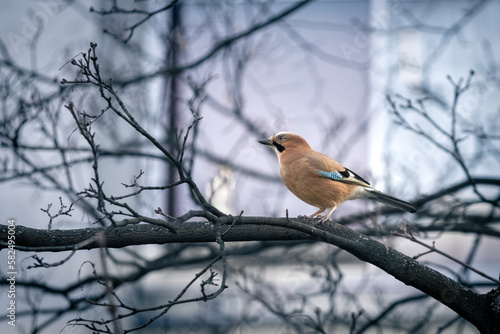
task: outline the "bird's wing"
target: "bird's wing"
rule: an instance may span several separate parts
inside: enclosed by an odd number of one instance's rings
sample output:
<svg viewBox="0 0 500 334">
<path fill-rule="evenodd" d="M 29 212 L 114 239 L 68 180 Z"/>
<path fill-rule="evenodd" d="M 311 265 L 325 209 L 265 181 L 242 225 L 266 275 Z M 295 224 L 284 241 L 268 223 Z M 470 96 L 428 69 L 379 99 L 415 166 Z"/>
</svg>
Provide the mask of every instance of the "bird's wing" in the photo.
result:
<svg viewBox="0 0 500 334">
<path fill-rule="evenodd" d="M 344 176 L 343 182 L 347 182 L 357 183 L 364 186 L 370 186 L 370 183 L 357 174 L 351 170 L 347 168 L 345 168 L 345 171 L 340 173 Z"/>
<path fill-rule="evenodd" d="M 357 174 L 351 170 L 343 166 L 339 163 L 327 156 L 317 152 L 314 154 L 309 155 L 307 159 L 309 164 L 312 166 L 319 175 L 325 178 L 335 181 L 352 184 L 356 184 L 365 187 L 370 187 L 370 183 Z"/>
</svg>

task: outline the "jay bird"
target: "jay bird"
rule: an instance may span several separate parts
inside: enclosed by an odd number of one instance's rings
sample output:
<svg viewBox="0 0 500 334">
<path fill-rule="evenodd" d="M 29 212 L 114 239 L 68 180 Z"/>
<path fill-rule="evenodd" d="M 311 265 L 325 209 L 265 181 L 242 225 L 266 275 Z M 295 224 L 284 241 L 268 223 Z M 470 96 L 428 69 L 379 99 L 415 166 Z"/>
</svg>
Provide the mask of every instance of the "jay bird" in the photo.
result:
<svg viewBox="0 0 500 334">
<path fill-rule="evenodd" d="M 337 207 L 346 200 L 365 198 L 373 200 L 413 213 L 417 212 L 418 208 L 414 205 L 376 190 L 364 179 L 349 169 L 327 156 L 312 149 L 303 137 L 290 132 L 279 132 L 267 139 L 260 140 L 259 143 L 270 146 L 275 150 L 279 160 L 281 177 L 288 189 L 301 200 L 319 209 L 309 217 L 315 217 L 329 208 L 329 212 L 323 219 L 328 219 Z"/>
</svg>

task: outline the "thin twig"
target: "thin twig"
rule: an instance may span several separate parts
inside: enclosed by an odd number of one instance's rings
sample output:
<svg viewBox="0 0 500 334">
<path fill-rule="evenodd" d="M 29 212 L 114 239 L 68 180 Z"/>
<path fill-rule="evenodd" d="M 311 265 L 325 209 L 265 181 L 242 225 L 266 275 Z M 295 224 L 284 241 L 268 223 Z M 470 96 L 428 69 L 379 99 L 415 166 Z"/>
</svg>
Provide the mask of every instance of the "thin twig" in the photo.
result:
<svg viewBox="0 0 500 334">
<path fill-rule="evenodd" d="M 392 235 L 402 237 L 407 239 L 420 245 L 425 247 L 431 251 L 420 255 L 419 256 L 433 252 L 435 252 L 451 260 L 472 271 L 483 277 L 496 283 L 500 285 L 500 280 L 494 278 L 470 266 L 466 263 L 440 250 L 433 245 L 429 245 L 417 239 L 414 235 L 409 225 L 405 224 L 402 228 L 403 232 L 391 231 Z"/>
</svg>

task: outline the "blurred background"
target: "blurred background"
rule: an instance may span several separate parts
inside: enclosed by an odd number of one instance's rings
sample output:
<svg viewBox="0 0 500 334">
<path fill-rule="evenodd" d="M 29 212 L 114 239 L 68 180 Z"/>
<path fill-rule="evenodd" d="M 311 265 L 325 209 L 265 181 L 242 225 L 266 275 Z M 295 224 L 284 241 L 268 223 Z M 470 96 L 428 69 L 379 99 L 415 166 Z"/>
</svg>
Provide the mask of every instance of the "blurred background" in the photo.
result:
<svg viewBox="0 0 500 334">
<path fill-rule="evenodd" d="M 80 197 L 93 178 L 91 155 L 65 105 L 72 101 L 78 110 L 100 117 L 92 126 L 100 151 L 100 177 L 108 194 L 119 196 L 132 192 L 126 185 L 161 186 L 178 181 L 177 170 L 137 132 L 110 112 L 100 114 L 105 105 L 97 88 L 87 85 L 60 85 L 60 80 L 79 80 L 83 76 L 70 62 L 88 51 L 90 42 L 96 43 L 102 80 L 112 79 L 115 90 L 141 125 L 175 154 L 195 116 L 203 117 L 190 129 L 184 161 L 194 181 L 213 205 L 226 214 L 281 217 L 313 214 L 316 209 L 298 200 L 282 185 L 276 154 L 256 141 L 283 130 L 301 134 L 315 150 L 327 154 L 365 178 L 378 189 L 408 201 L 422 201 L 421 214 L 384 214 L 378 204 L 361 201 L 344 203 L 332 216 L 411 256 L 425 251 L 409 241 L 392 237 L 389 232 L 407 221 L 441 249 L 494 277 L 498 277 L 498 186 L 475 184 L 472 179 L 498 180 L 500 176 L 499 1 L 263 1 L 104 1 L 26 0 L 4 3 L 0 21 L 1 131 L 0 213 L 3 225 L 13 217 L 18 225 L 39 228 L 70 229 L 96 226 L 98 219 L 91 200 Z M 330 333 L 386 333 L 475 332 L 475 328 L 442 305 L 375 268 L 328 244 L 302 242 L 253 242 L 228 244 L 229 289 L 213 301 L 180 305 L 138 332 L 285 333 L 320 332 L 319 327 Z M 90 329 L 67 322 L 75 318 L 107 319 L 106 310 L 84 301 L 103 289 L 96 281 L 80 286 L 83 277 L 93 277 L 93 265 L 101 269 L 98 250 L 78 253 L 62 266 L 29 269 L 32 252 L 18 252 L 18 259 L 19 303 L 17 327 L 13 328 L 1 317 L 2 333 L 85 333 Z M 163 246 L 151 245 L 107 251 L 113 276 L 130 279 L 116 290 L 126 304 L 138 309 L 162 304 L 175 297 L 210 259 L 213 245 L 184 244 Z M 186 186 L 144 192 L 125 201 L 144 215 L 153 216 L 157 206 L 174 218 L 199 207 Z M 433 253 L 418 260 L 482 292 L 492 288 L 483 278 Z M 122 328 L 136 328 L 155 316 L 155 312 L 140 312 L 122 320 Z M 492 226 L 492 233 L 452 230 L 461 223 Z M 137 267 L 162 263 L 139 278 L 133 275 Z M 74 212 L 51 219 L 62 207 L 73 203 Z M 68 254 L 42 253 L 46 261 L 59 261 Z M 8 305 L 6 286 L 1 286 L 0 305 Z M 5 274 L 6 255 L 1 251 L 0 267 Z M 443 191 L 465 182 L 460 191 Z M 362 220 L 356 215 L 369 212 Z"/>
</svg>

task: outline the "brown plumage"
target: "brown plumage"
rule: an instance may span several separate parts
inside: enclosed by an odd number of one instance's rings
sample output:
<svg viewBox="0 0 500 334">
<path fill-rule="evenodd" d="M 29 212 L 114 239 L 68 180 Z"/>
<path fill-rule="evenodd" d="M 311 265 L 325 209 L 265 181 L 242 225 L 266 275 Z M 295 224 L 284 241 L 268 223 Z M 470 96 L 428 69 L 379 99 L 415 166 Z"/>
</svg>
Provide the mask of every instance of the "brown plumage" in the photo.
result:
<svg viewBox="0 0 500 334">
<path fill-rule="evenodd" d="M 371 187 L 367 181 L 329 157 L 312 149 L 304 138 L 289 132 L 280 132 L 267 139 L 258 141 L 262 144 L 271 146 L 275 151 L 279 159 L 281 176 L 288 189 L 299 198 L 310 205 L 317 207 L 318 211 L 310 215 L 313 217 L 330 208 L 325 218 L 329 218 L 335 209 L 342 203 L 347 200 L 367 198 L 387 204 L 413 213 L 418 211 L 417 207 L 409 203 L 378 191 Z"/>
</svg>

